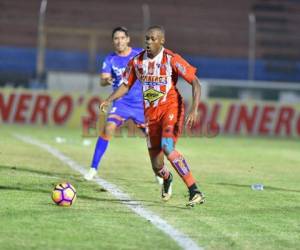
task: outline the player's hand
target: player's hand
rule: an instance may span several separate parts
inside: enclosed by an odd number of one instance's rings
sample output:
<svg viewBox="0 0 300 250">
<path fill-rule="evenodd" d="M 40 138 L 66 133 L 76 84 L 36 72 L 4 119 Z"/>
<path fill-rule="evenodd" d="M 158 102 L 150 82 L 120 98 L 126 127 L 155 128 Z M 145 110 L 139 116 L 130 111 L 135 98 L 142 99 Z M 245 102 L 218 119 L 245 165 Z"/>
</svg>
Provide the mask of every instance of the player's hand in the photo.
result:
<svg viewBox="0 0 300 250">
<path fill-rule="evenodd" d="M 191 110 L 186 119 L 186 126 L 189 126 L 187 127 L 192 128 L 195 124 L 197 122 L 198 116 L 198 110 L 196 109 L 192 109 L 194 110 Z"/>
<path fill-rule="evenodd" d="M 107 81 L 108 84 L 113 85 L 113 83 L 114 79 L 112 78 L 108 78 Z"/>
<path fill-rule="evenodd" d="M 115 80 L 111 77 L 104 77 L 106 78 L 101 78 L 100 82 L 100 86 L 105 87 L 106 86 L 113 85 L 113 81 Z"/>
<path fill-rule="evenodd" d="M 106 100 L 104 100 L 100 105 L 100 109 L 103 113 L 107 113 L 108 107 L 110 105 L 110 101 Z"/>
</svg>

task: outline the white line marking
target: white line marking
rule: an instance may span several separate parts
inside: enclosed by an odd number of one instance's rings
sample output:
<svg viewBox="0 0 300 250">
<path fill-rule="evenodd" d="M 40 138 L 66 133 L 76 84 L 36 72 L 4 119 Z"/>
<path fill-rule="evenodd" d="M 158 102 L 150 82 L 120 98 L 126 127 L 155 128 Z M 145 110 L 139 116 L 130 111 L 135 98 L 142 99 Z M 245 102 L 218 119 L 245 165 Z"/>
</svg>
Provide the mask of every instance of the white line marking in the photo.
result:
<svg viewBox="0 0 300 250">
<path fill-rule="evenodd" d="M 134 212 L 140 216 L 151 222 L 154 226 L 161 230 L 172 238 L 178 245 L 184 249 L 189 250 L 203 250 L 203 248 L 198 246 L 193 240 L 183 233 L 176 229 L 170 225 L 163 219 L 149 210 L 144 208 L 140 202 L 131 199 L 129 195 L 120 190 L 117 186 L 99 177 L 98 177 L 93 180 L 98 184 L 107 190 L 122 203 L 124 204 Z M 87 173 L 87 169 L 82 166 L 56 149 L 47 144 L 41 142 L 30 137 L 15 134 L 14 136 L 23 142 L 37 146 L 45 150 L 66 164 L 72 169 L 82 174 L 83 175 Z"/>
</svg>

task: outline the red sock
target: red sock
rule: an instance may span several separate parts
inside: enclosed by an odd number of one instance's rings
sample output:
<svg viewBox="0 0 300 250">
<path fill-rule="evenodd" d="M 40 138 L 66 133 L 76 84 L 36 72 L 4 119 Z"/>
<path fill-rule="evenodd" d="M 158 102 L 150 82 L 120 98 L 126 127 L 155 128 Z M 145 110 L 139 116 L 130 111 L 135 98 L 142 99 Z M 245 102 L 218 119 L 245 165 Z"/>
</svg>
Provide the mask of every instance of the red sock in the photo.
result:
<svg viewBox="0 0 300 250">
<path fill-rule="evenodd" d="M 168 160 L 169 160 L 173 167 L 177 172 L 185 183 L 188 188 L 194 184 L 195 184 L 195 180 L 184 158 L 178 151 L 174 150 L 168 155 Z"/>
</svg>

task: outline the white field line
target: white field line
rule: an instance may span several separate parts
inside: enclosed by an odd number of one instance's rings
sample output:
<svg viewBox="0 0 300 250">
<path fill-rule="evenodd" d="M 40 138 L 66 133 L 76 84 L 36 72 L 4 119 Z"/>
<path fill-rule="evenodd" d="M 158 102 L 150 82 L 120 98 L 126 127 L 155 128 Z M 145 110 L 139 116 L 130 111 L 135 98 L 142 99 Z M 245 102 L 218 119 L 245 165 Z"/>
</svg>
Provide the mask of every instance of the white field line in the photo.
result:
<svg viewBox="0 0 300 250">
<path fill-rule="evenodd" d="M 192 239 L 169 224 L 163 219 L 151 211 L 143 207 L 141 203 L 137 201 L 131 199 L 129 195 L 120 190 L 117 186 L 97 176 L 94 181 L 108 191 L 117 199 L 138 215 L 144 218 L 150 222 L 156 227 L 172 238 L 182 249 L 191 250 L 203 250 L 203 247 L 198 246 Z M 34 145 L 39 147 L 43 149 L 66 164 L 72 169 L 82 174 L 82 175 L 87 174 L 88 170 L 73 160 L 56 149 L 47 144 L 41 142 L 37 140 L 27 136 L 23 136 L 16 134 L 14 136 L 25 143 Z"/>
</svg>

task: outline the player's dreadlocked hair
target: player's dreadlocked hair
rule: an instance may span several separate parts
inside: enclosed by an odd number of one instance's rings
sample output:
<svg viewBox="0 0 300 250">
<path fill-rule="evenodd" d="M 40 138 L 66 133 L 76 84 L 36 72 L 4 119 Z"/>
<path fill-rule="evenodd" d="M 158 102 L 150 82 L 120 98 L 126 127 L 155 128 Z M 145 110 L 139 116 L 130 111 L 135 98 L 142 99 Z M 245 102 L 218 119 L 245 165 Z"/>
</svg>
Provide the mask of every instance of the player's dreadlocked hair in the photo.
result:
<svg viewBox="0 0 300 250">
<path fill-rule="evenodd" d="M 129 33 L 127 28 L 123 26 L 119 26 L 119 27 L 114 28 L 112 32 L 112 38 L 113 38 L 115 33 L 119 31 L 124 32 L 127 37 L 129 36 Z"/>
</svg>

